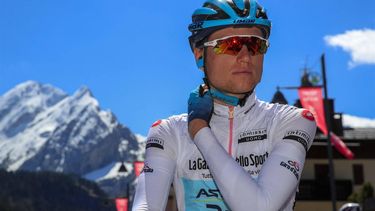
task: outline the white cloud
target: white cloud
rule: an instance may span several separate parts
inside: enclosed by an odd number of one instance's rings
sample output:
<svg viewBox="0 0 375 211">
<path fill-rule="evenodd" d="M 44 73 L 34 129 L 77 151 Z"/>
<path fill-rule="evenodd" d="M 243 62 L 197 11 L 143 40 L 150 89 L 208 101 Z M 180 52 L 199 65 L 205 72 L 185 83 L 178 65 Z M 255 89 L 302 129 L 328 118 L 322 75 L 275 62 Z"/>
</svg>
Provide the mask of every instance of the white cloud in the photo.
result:
<svg viewBox="0 0 375 211">
<path fill-rule="evenodd" d="M 344 114 L 343 117 L 343 124 L 345 127 L 360 128 L 375 128 L 375 119 L 372 119 L 360 117 L 355 116 L 346 114 Z"/>
<path fill-rule="evenodd" d="M 324 37 L 326 44 L 335 47 L 340 47 L 351 55 L 351 61 L 349 61 L 349 67 L 352 68 L 359 65 L 366 64 L 375 64 L 375 30 L 371 29 L 365 29 L 361 30 L 353 30 L 347 31 L 343 34 L 333 35 L 329 35 Z"/>
</svg>

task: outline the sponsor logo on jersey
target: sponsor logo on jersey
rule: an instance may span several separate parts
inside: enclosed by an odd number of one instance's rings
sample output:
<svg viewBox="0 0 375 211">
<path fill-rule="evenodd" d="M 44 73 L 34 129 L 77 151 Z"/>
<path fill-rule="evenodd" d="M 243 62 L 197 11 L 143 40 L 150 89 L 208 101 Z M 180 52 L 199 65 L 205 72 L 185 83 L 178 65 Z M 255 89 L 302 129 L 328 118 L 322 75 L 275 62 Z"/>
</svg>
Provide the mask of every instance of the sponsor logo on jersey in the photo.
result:
<svg viewBox="0 0 375 211">
<path fill-rule="evenodd" d="M 196 197 L 197 198 L 201 198 L 203 197 L 208 198 L 212 197 L 217 198 L 222 198 L 222 196 L 219 190 L 220 189 L 207 189 L 201 188 L 198 193 Z"/>
<path fill-rule="evenodd" d="M 282 161 L 279 165 L 287 169 L 292 173 L 293 173 L 297 180 L 299 179 L 299 173 L 300 167 L 299 163 L 295 161 L 290 160 L 287 162 Z"/>
<path fill-rule="evenodd" d="M 188 166 L 189 170 L 202 170 L 209 169 L 209 167 L 206 162 L 203 158 L 198 158 L 195 160 L 189 160 Z"/>
<path fill-rule="evenodd" d="M 242 155 L 236 158 L 236 160 L 239 164 L 239 165 L 243 167 L 252 166 L 258 167 L 259 165 L 263 165 L 266 160 L 266 157 L 267 159 L 269 154 L 267 151 L 266 153 L 260 155 L 252 154 L 248 155 L 250 156 L 244 156 Z"/>
<path fill-rule="evenodd" d="M 238 141 L 239 145 L 241 143 L 249 142 L 258 141 L 262 140 L 267 139 L 267 130 L 265 129 L 255 129 L 257 130 L 246 131 L 240 134 L 239 137 Z"/>
<path fill-rule="evenodd" d="M 146 149 L 152 147 L 158 148 L 160 149 L 164 149 L 164 141 L 158 138 L 154 137 L 150 137 L 150 139 L 149 137 L 146 143 Z"/>
<path fill-rule="evenodd" d="M 288 164 L 292 166 L 298 171 L 300 170 L 300 167 L 298 162 L 289 160 L 288 163 Z"/>
<path fill-rule="evenodd" d="M 307 132 L 300 130 L 295 130 L 291 131 L 288 131 L 285 135 L 283 139 L 288 139 L 293 140 L 301 144 L 303 144 L 302 145 L 306 151 L 307 151 L 309 140 L 310 142 L 310 136 Z"/>
<path fill-rule="evenodd" d="M 212 179 L 213 177 L 211 173 L 205 174 L 207 173 L 202 173 L 202 178 L 207 179 Z"/>
<path fill-rule="evenodd" d="M 144 166 L 142 172 L 148 173 L 152 173 L 154 170 L 153 169 L 149 167 L 149 166 L 145 161 Z"/>
<path fill-rule="evenodd" d="M 162 122 L 162 120 L 158 120 L 154 122 L 151 127 L 155 127 L 161 124 Z"/>
<path fill-rule="evenodd" d="M 314 115 L 308 110 L 303 110 L 301 114 L 302 114 L 303 117 L 311 121 L 315 121 Z"/>
<path fill-rule="evenodd" d="M 184 187 L 184 198 L 185 210 L 192 210 L 196 211 L 207 210 L 229 210 L 224 201 L 221 193 L 216 184 L 212 179 L 204 180 L 199 180 L 195 179 L 193 180 L 185 178 L 182 178 L 182 183 Z"/>
<path fill-rule="evenodd" d="M 249 170 L 247 171 L 250 175 L 255 176 L 256 176 L 260 173 L 260 169 L 256 169 L 258 170 Z"/>
</svg>

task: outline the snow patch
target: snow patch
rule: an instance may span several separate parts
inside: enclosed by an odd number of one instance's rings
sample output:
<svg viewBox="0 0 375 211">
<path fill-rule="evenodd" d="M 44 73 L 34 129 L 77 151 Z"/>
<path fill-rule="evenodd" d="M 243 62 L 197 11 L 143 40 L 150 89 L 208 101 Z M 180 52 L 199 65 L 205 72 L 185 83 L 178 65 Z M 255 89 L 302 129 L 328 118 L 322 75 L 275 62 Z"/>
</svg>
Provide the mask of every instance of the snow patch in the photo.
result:
<svg viewBox="0 0 375 211">
<path fill-rule="evenodd" d="M 120 177 L 126 177 L 133 172 L 133 168 L 134 168 L 132 163 L 123 162 L 125 163 L 123 163 L 127 171 L 125 172 L 120 172 L 119 170 L 122 164 L 122 162 L 113 162 L 102 168 L 95 171 L 89 173 L 84 176 L 84 178 L 94 181 L 98 182 L 103 180 L 119 178 Z"/>
</svg>

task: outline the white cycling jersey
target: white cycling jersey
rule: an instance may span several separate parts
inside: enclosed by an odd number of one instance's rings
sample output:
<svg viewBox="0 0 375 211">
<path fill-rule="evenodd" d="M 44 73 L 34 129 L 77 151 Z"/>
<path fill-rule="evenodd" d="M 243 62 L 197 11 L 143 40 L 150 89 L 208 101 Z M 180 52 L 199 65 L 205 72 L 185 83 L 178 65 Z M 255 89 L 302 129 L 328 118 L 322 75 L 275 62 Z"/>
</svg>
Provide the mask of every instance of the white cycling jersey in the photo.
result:
<svg viewBox="0 0 375 211">
<path fill-rule="evenodd" d="M 150 130 L 147 139 L 145 165 L 143 172 L 139 178 L 132 210 L 165 210 L 170 187 L 172 182 L 176 194 L 178 211 L 189 210 L 220 210 L 247 211 L 251 210 L 262 211 L 293 210 L 295 196 L 305 160 L 306 153 L 313 141 L 316 130 L 316 125 L 312 114 L 306 110 L 287 105 L 273 104 L 259 101 L 254 93 L 248 97 L 246 104 L 242 107 L 227 106 L 215 103 L 214 110 L 210 123 L 210 128 L 206 127 L 200 130 L 192 141 L 189 135 L 188 130 L 187 114 L 173 116 L 165 120 L 156 122 Z"/>
</svg>

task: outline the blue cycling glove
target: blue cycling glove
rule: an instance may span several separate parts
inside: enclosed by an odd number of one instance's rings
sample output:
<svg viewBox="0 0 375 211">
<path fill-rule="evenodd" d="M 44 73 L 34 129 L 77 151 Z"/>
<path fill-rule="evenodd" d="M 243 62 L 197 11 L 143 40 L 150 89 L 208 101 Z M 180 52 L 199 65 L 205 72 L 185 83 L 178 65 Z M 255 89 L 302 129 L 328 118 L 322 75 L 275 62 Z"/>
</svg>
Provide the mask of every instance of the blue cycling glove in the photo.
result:
<svg viewBox="0 0 375 211">
<path fill-rule="evenodd" d="M 201 119 L 205 121 L 209 124 L 212 115 L 213 109 L 213 99 L 211 95 L 207 86 L 203 84 L 204 85 L 201 85 L 196 89 L 191 92 L 190 95 L 188 102 L 188 123 L 195 119 Z"/>
</svg>

